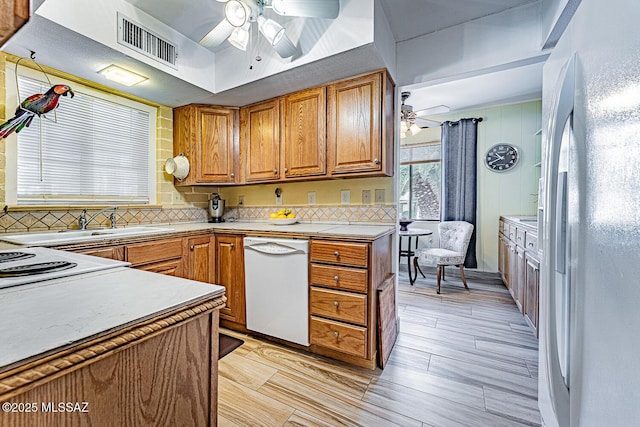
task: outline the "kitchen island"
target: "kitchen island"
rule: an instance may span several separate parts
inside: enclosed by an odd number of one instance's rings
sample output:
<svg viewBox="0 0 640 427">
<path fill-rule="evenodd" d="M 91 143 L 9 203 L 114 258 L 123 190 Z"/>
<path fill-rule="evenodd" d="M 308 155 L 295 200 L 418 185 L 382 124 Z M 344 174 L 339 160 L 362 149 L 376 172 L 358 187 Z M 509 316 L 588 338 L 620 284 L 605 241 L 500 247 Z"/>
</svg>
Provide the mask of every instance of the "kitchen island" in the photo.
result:
<svg viewBox="0 0 640 427">
<path fill-rule="evenodd" d="M 0 292 L 0 426 L 134 425 L 138 426 L 217 425 L 217 375 L 219 310 L 225 303 L 224 287 L 123 267 L 6 288 Z"/>
</svg>

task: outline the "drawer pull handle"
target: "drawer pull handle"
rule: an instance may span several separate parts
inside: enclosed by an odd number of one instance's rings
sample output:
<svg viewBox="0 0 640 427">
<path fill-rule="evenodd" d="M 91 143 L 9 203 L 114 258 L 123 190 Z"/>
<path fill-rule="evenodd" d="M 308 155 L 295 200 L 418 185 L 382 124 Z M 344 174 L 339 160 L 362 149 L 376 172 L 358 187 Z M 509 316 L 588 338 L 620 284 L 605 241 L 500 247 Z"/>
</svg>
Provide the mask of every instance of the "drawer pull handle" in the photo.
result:
<svg viewBox="0 0 640 427">
<path fill-rule="evenodd" d="M 337 276 L 334 276 L 334 281 L 337 282 L 339 281 L 339 276 L 335 275 Z"/>
<path fill-rule="evenodd" d="M 339 307 L 339 303 L 338 301 L 334 301 L 333 304 L 336 308 Z"/>
<path fill-rule="evenodd" d="M 337 338 L 339 337 L 339 333 L 336 331 L 334 331 L 333 334 L 334 337 Z"/>
<path fill-rule="evenodd" d="M 334 254 L 335 257 L 339 257 L 339 252 L 337 251 L 335 251 Z"/>
</svg>

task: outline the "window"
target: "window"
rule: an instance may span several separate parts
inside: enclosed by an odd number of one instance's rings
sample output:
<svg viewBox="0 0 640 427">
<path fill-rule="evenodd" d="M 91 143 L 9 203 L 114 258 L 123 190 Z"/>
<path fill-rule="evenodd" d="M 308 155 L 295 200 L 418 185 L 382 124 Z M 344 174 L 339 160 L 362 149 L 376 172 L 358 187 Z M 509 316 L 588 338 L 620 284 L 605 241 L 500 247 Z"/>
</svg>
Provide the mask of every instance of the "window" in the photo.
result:
<svg viewBox="0 0 640 427">
<path fill-rule="evenodd" d="M 120 97 L 81 86 L 76 83 L 69 83 L 75 93 L 75 98 L 60 97 L 57 114 L 49 113 L 46 118 L 35 118 L 29 128 L 25 128 L 17 135 L 15 185 L 16 201 L 18 205 L 41 204 L 144 204 L 155 203 L 155 108 Z M 51 85 L 20 74 L 18 80 L 20 97 L 23 99 L 32 94 L 46 92 Z M 52 84 L 59 84 L 61 79 L 56 79 Z M 7 78 L 8 90 L 12 80 Z"/>
<path fill-rule="evenodd" d="M 400 218 L 406 218 L 414 220 L 440 220 L 441 174 L 441 147 L 439 143 L 430 143 L 418 145 L 405 146 L 400 149 L 400 187 L 399 210 Z"/>
</svg>

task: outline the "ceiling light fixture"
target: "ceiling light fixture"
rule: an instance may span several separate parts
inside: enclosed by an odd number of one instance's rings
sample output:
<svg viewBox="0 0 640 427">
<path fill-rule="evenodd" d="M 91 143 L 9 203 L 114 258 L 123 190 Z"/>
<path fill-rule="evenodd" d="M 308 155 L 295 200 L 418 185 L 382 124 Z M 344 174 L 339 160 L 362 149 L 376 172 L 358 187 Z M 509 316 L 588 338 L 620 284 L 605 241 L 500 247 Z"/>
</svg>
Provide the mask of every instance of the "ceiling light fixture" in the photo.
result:
<svg viewBox="0 0 640 427">
<path fill-rule="evenodd" d="M 224 13 L 225 18 L 202 38 L 199 43 L 206 47 L 214 47 L 220 44 L 226 39 L 238 49 L 245 50 L 248 42 L 249 25 L 257 21 L 260 33 L 264 36 L 275 51 L 283 58 L 291 57 L 297 52 L 297 48 L 287 36 L 285 28 L 275 21 L 262 16 L 265 8 L 272 8 L 275 13 L 284 16 L 295 16 L 334 19 L 338 16 L 340 8 L 340 0 L 217 0 L 221 2 L 225 2 Z"/>
<path fill-rule="evenodd" d="M 411 105 L 405 104 L 405 100 L 410 96 L 410 92 L 402 92 L 401 95 L 402 102 L 401 107 L 401 113 L 400 134 L 401 138 L 406 138 L 408 131 L 414 137 L 421 129 L 415 122 L 416 115 L 413 111 L 413 107 Z"/>
<path fill-rule="evenodd" d="M 142 82 L 148 80 L 148 77 L 141 75 L 113 64 L 112 64 L 101 70 L 97 73 L 102 75 L 107 79 L 121 84 L 127 86 L 133 86 Z"/>
</svg>

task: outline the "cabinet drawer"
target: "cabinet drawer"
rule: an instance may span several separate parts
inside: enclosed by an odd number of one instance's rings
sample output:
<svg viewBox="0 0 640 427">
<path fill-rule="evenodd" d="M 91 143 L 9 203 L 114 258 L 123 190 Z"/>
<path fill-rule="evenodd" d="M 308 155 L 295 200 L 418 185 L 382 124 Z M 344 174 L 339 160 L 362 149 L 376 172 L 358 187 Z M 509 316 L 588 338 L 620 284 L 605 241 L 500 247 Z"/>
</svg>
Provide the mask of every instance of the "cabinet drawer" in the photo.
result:
<svg viewBox="0 0 640 427">
<path fill-rule="evenodd" d="M 368 267 L 368 245 L 364 243 L 325 241 L 311 240 L 310 258 L 312 262 L 321 262 L 360 267 Z"/>
<path fill-rule="evenodd" d="M 310 323 L 310 343 L 334 349 L 342 352 L 361 357 L 366 357 L 367 341 L 367 329 L 363 327 L 349 325 L 312 316 Z"/>
<path fill-rule="evenodd" d="M 502 231 L 505 237 L 509 238 L 509 230 L 510 226 L 508 223 L 504 222 L 502 224 Z"/>
<path fill-rule="evenodd" d="M 124 250 L 123 246 L 115 246 L 113 247 L 109 247 L 89 249 L 81 250 L 75 252 L 79 253 L 98 257 L 112 259 L 122 261 L 124 260 Z"/>
<path fill-rule="evenodd" d="M 351 290 L 361 292 L 367 292 L 368 277 L 367 270 L 358 269 L 317 264 L 311 264 L 310 273 L 310 281 L 312 285 L 324 286 L 338 289 Z"/>
<path fill-rule="evenodd" d="M 518 246 L 524 247 L 525 246 L 526 232 L 524 229 L 518 229 L 520 228 L 516 229 L 516 242 Z"/>
<path fill-rule="evenodd" d="M 310 298 L 310 314 L 358 324 L 365 326 L 367 322 L 366 310 L 367 304 L 367 299 L 366 295 L 356 294 L 319 288 L 312 287 Z"/>
<path fill-rule="evenodd" d="M 131 262 L 134 266 L 136 265 L 182 257 L 182 239 L 176 238 L 130 245 L 125 246 L 126 261 Z"/>
<path fill-rule="evenodd" d="M 516 237 L 516 232 L 517 228 L 513 225 L 505 224 L 505 234 L 508 238 L 510 240 L 515 243 Z"/>
<path fill-rule="evenodd" d="M 182 275 L 182 264 L 181 260 L 168 260 L 170 261 L 165 261 L 148 264 L 143 265 L 137 268 L 141 270 L 153 272 L 161 274 L 179 277 L 183 276 Z"/>
<path fill-rule="evenodd" d="M 531 233 L 527 233 L 526 236 L 525 243 L 526 241 L 525 248 L 525 249 L 529 251 L 538 249 L 537 248 L 537 237 L 536 235 Z"/>
</svg>

